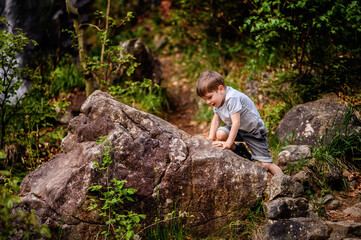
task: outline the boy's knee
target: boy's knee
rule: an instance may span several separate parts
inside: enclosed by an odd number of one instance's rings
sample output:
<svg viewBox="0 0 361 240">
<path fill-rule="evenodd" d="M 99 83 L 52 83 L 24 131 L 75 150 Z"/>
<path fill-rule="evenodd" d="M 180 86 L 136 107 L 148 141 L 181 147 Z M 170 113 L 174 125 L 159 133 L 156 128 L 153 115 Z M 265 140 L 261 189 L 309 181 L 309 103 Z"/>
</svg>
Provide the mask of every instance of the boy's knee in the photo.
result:
<svg viewBox="0 0 361 240">
<path fill-rule="evenodd" d="M 272 166 L 273 163 L 267 162 L 260 162 L 260 166 L 261 165 L 267 168 Z"/>
<path fill-rule="evenodd" d="M 218 130 L 216 133 L 216 137 L 218 141 L 226 141 L 228 137 L 228 135 L 222 130 Z"/>
</svg>

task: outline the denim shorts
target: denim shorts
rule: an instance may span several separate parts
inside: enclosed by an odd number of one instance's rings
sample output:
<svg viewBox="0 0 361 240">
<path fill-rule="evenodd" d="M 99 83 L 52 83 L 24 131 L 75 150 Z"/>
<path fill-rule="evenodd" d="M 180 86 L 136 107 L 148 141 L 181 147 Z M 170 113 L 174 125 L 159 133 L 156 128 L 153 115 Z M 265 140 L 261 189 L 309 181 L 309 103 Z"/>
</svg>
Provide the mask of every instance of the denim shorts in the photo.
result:
<svg viewBox="0 0 361 240">
<path fill-rule="evenodd" d="M 235 141 L 244 141 L 251 152 L 252 154 L 252 160 L 263 162 L 272 163 L 273 159 L 270 154 L 267 137 L 267 133 L 259 133 L 255 134 L 247 132 L 241 131 L 239 130 L 236 137 Z M 229 135 L 231 127 L 230 125 L 226 125 L 218 128 L 217 131 L 220 130 L 224 131 L 229 137 Z"/>
</svg>

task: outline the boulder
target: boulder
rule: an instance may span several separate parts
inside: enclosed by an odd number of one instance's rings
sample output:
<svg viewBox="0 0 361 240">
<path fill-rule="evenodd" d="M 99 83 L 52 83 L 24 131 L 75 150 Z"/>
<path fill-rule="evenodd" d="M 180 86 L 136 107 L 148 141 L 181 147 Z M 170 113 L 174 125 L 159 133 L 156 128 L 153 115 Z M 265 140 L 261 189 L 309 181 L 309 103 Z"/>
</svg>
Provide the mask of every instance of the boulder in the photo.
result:
<svg viewBox="0 0 361 240">
<path fill-rule="evenodd" d="M 102 161 L 102 145 L 96 141 L 104 135 L 109 143 L 109 148 L 114 148 L 110 154 L 113 162 L 108 173 L 109 179 L 127 180 L 126 188 L 135 188 L 134 203 L 125 206 L 137 213 L 146 213 L 146 224 L 152 224 L 157 214 L 161 218 L 173 211 L 185 211 L 194 217 L 185 219 L 185 223 L 194 235 L 205 236 L 237 219 L 243 219 L 248 211 L 261 197 L 267 185 L 267 169 L 261 166 L 238 156 L 231 151 L 213 147 L 210 141 L 197 137 L 193 137 L 158 117 L 136 110 L 117 101 L 109 95 L 100 91 L 95 91 L 81 107 L 81 114 L 70 121 L 68 128 L 68 134 L 62 141 L 62 154 L 58 154 L 50 161 L 41 166 L 25 177 L 21 184 L 21 196 L 25 210 L 34 209 L 41 222 L 47 224 L 56 235 L 62 225 L 62 239 L 92 239 L 104 225 L 104 220 L 100 219 L 97 212 L 87 210 L 95 193 L 88 190 L 92 185 L 106 185 L 106 177 L 93 163 Z"/>
<path fill-rule="evenodd" d="M 320 240 L 324 240 L 329 239 L 329 235 L 330 231 L 327 225 L 319 218 L 302 218 L 293 218 L 285 220 L 269 220 L 258 232 L 253 239 L 258 240 L 313 240 L 315 239 Z"/>
<path fill-rule="evenodd" d="M 301 145 L 299 144 L 306 145 L 317 146 L 318 140 L 323 136 L 323 144 L 326 144 L 332 137 L 335 131 L 342 123 L 344 116 L 347 111 L 347 106 L 334 94 L 327 94 L 321 99 L 303 104 L 298 105 L 291 109 L 285 116 L 280 123 L 276 131 L 276 134 L 279 141 L 284 142 L 289 141 L 291 136 L 295 140 L 294 144 Z"/>
<path fill-rule="evenodd" d="M 310 146 L 306 145 L 289 145 L 285 147 L 284 147 L 277 157 L 277 165 L 283 170 L 287 169 L 286 168 L 291 166 L 302 161 L 308 160 L 311 159 L 312 155 Z"/>
<path fill-rule="evenodd" d="M 352 218 L 361 219 L 361 203 L 358 203 L 354 205 L 354 206 L 346 208 L 343 212 L 344 213 L 351 216 Z"/>
<path fill-rule="evenodd" d="M 284 175 L 279 174 L 275 174 L 272 178 L 265 192 L 268 196 L 268 200 L 270 201 L 279 197 L 293 197 L 291 198 L 299 197 L 303 194 L 304 190 L 302 185 L 290 176 L 283 174 Z"/>
<path fill-rule="evenodd" d="M 135 59 L 134 61 L 141 65 L 137 66 L 133 74 L 129 76 L 123 71 L 121 74 L 122 79 L 136 81 L 143 81 L 144 78 L 151 79 L 153 83 L 160 85 L 163 71 L 162 66 L 160 62 L 153 52 L 143 43 L 141 39 L 133 39 L 125 42 L 120 45 L 125 50 L 122 50 L 122 55 L 131 54 Z"/>
<path fill-rule="evenodd" d="M 313 214 L 313 209 L 311 205 L 309 203 L 307 199 L 303 198 L 299 198 L 281 197 L 283 198 L 278 198 L 272 201 L 266 202 L 264 204 L 267 219 L 287 219 L 299 217 L 307 217 L 311 214 Z"/>
<path fill-rule="evenodd" d="M 341 221 L 340 222 L 336 222 L 326 221 L 326 223 L 331 229 L 330 240 L 345 239 L 361 239 L 361 223 Z"/>
</svg>

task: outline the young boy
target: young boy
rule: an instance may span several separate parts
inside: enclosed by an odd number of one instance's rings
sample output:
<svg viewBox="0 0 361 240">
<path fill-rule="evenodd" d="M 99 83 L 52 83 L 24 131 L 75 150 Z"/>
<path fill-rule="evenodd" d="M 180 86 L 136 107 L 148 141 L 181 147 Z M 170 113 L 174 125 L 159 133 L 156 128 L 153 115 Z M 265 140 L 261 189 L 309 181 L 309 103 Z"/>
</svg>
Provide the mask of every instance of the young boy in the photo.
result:
<svg viewBox="0 0 361 240">
<path fill-rule="evenodd" d="M 259 161 L 261 165 L 267 168 L 273 175 L 278 174 L 284 174 L 278 166 L 274 164 L 269 152 L 267 137 L 267 131 L 263 122 L 254 104 L 250 98 L 244 94 L 230 87 L 225 85 L 224 81 L 222 76 L 216 72 L 211 71 L 202 72 L 197 82 L 197 94 L 209 104 L 213 106 L 214 114 L 212 121 L 208 139 L 214 141 L 212 145 L 226 149 L 230 149 L 240 155 L 240 145 L 236 145 L 233 141 L 244 141 L 252 153 L 252 160 Z M 220 127 L 221 121 L 226 122 L 226 126 Z"/>
</svg>

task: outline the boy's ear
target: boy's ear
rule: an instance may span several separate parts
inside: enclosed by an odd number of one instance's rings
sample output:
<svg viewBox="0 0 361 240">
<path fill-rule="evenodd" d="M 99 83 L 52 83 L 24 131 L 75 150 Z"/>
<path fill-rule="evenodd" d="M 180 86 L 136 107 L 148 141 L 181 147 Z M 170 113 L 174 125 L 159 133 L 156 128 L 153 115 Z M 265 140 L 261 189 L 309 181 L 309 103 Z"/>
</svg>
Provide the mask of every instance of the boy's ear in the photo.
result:
<svg viewBox="0 0 361 240">
<path fill-rule="evenodd" d="M 224 91 L 225 89 L 223 85 L 219 85 L 218 88 L 219 91 Z"/>
</svg>

